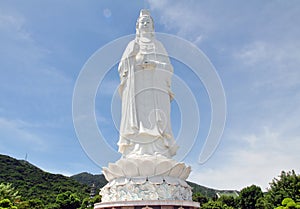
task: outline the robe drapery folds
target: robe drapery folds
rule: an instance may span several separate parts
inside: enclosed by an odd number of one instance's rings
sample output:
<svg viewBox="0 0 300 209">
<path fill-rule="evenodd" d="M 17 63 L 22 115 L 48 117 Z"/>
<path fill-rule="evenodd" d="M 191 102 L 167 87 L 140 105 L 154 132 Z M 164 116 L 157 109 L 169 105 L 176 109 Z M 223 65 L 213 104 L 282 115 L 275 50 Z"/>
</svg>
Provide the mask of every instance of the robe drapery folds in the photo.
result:
<svg viewBox="0 0 300 209">
<path fill-rule="evenodd" d="M 124 157 L 128 157 L 138 155 L 161 155 L 170 157 L 176 154 L 177 147 L 172 133 L 170 117 L 170 103 L 173 98 L 173 94 L 171 91 L 171 79 L 173 72 L 173 68 L 171 64 L 166 51 L 161 42 L 153 38 L 150 42 L 144 43 L 136 39 L 130 42 L 124 52 L 118 68 L 120 79 L 119 91 L 122 101 L 122 114 L 120 128 L 120 136 L 118 144 L 120 153 L 122 153 Z"/>
</svg>

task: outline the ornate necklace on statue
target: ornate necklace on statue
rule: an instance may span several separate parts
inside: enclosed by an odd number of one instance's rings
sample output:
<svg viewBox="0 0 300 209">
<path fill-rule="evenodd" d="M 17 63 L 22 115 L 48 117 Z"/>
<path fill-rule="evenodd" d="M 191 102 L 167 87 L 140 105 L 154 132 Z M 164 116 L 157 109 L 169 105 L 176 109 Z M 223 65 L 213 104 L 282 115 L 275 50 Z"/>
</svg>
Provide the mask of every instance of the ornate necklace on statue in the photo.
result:
<svg viewBox="0 0 300 209">
<path fill-rule="evenodd" d="M 138 42 L 139 48 L 140 46 L 139 52 L 143 54 L 147 54 L 154 53 L 155 51 L 155 46 L 154 42 L 150 39 L 145 37 L 141 37 Z"/>
</svg>

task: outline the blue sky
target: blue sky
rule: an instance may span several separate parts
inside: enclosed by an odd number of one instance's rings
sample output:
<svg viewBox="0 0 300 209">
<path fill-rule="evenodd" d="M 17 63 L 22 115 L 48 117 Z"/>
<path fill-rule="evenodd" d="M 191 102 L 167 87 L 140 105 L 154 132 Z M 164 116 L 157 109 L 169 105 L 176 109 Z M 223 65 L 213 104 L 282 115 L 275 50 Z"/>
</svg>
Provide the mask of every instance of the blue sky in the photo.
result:
<svg viewBox="0 0 300 209">
<path fill-rule="evenodd" d="M 140 11 L 143 7 L 150 9 L 155 22 L 156 31 L 179 36 L 197 45 L 209 58 L 214 65 L 222 81 L 227 101 L 227 121 L 220 145 L 212 157 L 203 165 L 196 163 L 203 143 L 202 137 L 207 134 L 210 112 L 207 95 L 201 82 L 193 77 L 192 73 L 182 72 L 180 64 L 173 60 L 176 75 L 181 76 L 193 91 L 198 102 L 202 118 L 199 138 L 191 151 L 184 161 L 193 167 L 189 180 L 211 187 L 221 189 L 239 189 L 255 183 L 265 189 L 270 181 L 282 171 L 294 169 L 299 173 L 300 149 L 300 69 L 300 2 L 296 0 L 282 1 L 170 1 L 107 1 L 47 1 L 11 1 L 0 1 L 0 129 L 0 152 L 22 160 L 27 152 L 29 161 L 47 171 L 69 175 L 84 171 L 96 174 L 101 172 L 101 168 L 88 158 L 77 139 L 72 120 L 72 98 L 75 82 L 84 64 L 93 53 L 106 44 L 120 37 L 135 33 L 135 23 Z M 111 122 L 110 107 L 111 96 L 118 84 L 118 75 L 115 68 L 111 68 L 101 88 L 105 88 L 96 96 L 96 110 L 98 123 L 105 137 L 111 138 L 110 144 L 117 141 L 117 131 Z M 178 133 L 180 115 L 175 102 L 172 118 L 174 133 Z M 101 157 L 109 162 L 108 156 Z"/>
</svg>

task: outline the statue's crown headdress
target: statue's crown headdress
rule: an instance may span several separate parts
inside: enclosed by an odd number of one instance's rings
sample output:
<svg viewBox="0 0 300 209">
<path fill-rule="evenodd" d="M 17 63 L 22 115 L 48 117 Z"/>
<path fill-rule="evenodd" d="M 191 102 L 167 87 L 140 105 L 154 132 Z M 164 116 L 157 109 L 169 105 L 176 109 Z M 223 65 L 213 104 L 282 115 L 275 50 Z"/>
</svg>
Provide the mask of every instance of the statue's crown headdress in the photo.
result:
<svg viewBox="0 0 300 209">
<path fill-rule="evenodd" d="M 145 16 L 151 16 L 150 13 L 150 11 L 145 9 L 142 9 L 140 12 L 140 17 Z"/>
</svg>

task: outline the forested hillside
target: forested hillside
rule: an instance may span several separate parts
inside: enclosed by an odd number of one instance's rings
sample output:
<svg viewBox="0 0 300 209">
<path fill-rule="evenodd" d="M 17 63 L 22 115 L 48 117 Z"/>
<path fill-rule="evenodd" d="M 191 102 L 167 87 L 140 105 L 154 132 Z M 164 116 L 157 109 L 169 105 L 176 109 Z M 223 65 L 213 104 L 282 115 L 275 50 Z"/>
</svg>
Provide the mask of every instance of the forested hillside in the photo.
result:
<svg viewBox="0 0 300 209">
<path fill-rule="evenodd" d="M 40 200 L 45 205 L 49 203 L 55 203 L 57 195 L 69 191 L 72 193 L 76 193 L 78 197 L 82 199 L 89 196 L 89 186 L 82 184 L 71 178 L 58 174 L 52 174 L 44 171 L 26 161 L 22 160 L 17 160 L 8 156 L 0 155 L 0 183 L 11 183 L 15 190 L 19 191 L 19 195 L 21 196 L 21 200 L 25 200 L 36 199 Z"/>
</svg>

